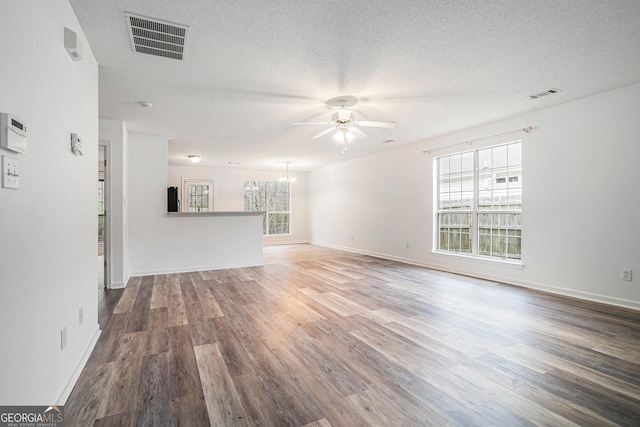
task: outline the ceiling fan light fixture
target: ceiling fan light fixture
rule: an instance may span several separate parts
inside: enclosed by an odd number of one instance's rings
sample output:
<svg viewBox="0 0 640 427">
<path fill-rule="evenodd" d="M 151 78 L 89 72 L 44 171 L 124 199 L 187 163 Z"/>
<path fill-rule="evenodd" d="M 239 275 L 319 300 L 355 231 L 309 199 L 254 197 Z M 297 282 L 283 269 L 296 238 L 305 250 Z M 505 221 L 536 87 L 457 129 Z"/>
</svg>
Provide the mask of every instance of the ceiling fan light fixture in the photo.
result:
<svg viewBox="0 0 640 427">
<path fill-rule="evenodd" d="M 332 137 L 335 143 L 341 144 L 344 143 L 344 139 L 345 139 L 344 133 L 340 130 L 338 130 Z"/>
<path fill-rule="evenodd" d="M 349 129 L 343 128 L 339 128 L 335 134 L 333 136 L 333 141 L 339 144 L 343 144 L 350 143 L 355 137 L 355 136 Z"/>
<path fill-rule="evenodd" d="M 349 130 L 348 129 L 345 133 L 345 136 L 347 139 L 348 144 L 350 142 L 357 137 L 356 136 L 356 135 Z"/>
<path fill-rule="evenodd" d="M 347 144 L 357 138 L 363 138 L 368 135 L 359 128 L 362 126 L 367 127 L 386 128 L 390 129 L 395 128 L 396 122 L 380 121 L 372 121 L 368 120 L 362 121 L 355 120 L 353 112 L 350 108 L 345 108 L 347 104 L 353 105 L 358 102 L 356 98 L 348 96 L 333 99 L 326 102 L 328 106 L 337 103 L 339 106 L 339 110 L 332 114 L 330 122 L 297 122 L 292 124 L 297 125 L 315 125 L 328 124 L 332 126 L 313 136 L 312 139 L 317 139 L 332 133 L 332 138 L 334 142 L 342 146 L 343 155 L 347 149 Z"/>
</svg>

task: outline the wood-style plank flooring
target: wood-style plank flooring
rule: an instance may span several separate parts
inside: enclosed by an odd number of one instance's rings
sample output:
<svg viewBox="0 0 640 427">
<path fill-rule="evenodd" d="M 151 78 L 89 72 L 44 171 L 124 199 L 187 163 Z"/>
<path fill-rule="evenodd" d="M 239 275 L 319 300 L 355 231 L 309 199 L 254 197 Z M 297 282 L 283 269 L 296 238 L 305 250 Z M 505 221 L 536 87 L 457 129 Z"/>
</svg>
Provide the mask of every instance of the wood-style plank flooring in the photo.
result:
<svg viewBox="0 0 640 427">
<path fill-rule="evenodd" d="M 265 247 L 266 266 L 133 278 L 124 291 L 107 291 L 100 313 L 103 332 L 64 409 L 67 426 L 208 426 L 534 426 L 640 426 L 640 312 L 571 299 L 311 245 Z"/>
</svg>

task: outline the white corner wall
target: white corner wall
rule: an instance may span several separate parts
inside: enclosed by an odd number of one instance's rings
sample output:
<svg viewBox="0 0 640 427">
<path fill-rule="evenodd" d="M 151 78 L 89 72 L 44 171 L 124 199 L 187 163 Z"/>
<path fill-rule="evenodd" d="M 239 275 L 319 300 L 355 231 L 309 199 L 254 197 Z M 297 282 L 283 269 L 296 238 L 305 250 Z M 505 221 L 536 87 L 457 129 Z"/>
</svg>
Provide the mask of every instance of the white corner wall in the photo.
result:
<svg viewBox="0 0 640 427">
<path fill-rule="evenodd" d="M 229 168 L 217 168 L 198 166 L 183 166 L 169 165 L 168 170 L 169 177 L 167 186 L 173 186 L 178 187 L 180 201 L 182 198 L 182 179 L 202 179 L 214 181 L 214 211 L 244 211 L 244 182 L 248 180 L 269 181 L 277 181 L 284 171 L 274 171 L 251 169 Z M 308 231 L 307 172 L 295 172 L 296 182 L 291 184 L 291 234 L 284 236 L 265 236 L 263 241 L 265 245 L 282 244 L 309 243 Z"/>
<path fill-rule="evenodd" d="M 108 261 L 107 288 L 124 288 L 129 278 L 129 231 L 127 197 L 128 199 L 128 142 L 129 134 L 124 121 L 106 119 L 99 119 L 99 131 L 100 143 L 107 146 L 107 225 L 106 230 L 107 234 L 105 252 Z"/>
<path fill-rule="evenodd" d="M 640 108 L 640 84 L 636 84 L 493 123 L 309 172 L 309 220 L 312 243 L 344 248 L 440 269 L 632 308 L 640 309 L 640 280 L 625 282 L 620 280 L 620 268 L 632 268 L 640 277 L 640 221 L 640 196 L 637 187 L 640 182 L 640 169 L 637 164 L 640 153 L 640 140 L 637 125 Z M 481 145 L 493 145 L 517 139 L 523 139 L 523 228 L 523 269 L 492 261 L 481 261 L 433 253 L 434 214 L 433 195 L 433 158 L 438 155 L 468 149 L 465 145 L 434 150 L 428 155 L 422 151 L 522 128 L 530 125 L 537 127 L 534 131 L 483 140 Z"/>
<path fill-rule="evenodd" d="M 0 340 L 2 344 L 0 355 L 0 405 L 43 405 L 64 404 L 99 334 L 97 318 L 97 226 L 96 205 L 98 125 L 98 66 L 69 3 L 65 0 L 16 1 L 0 0 L 0 26 L 2 69 L 0 84 L 0 111 L 12 113 L 24 120 L 28 129 L 28 152 L 23 156 L 0 149 L 0 154 L 19 159 L 20 190 L 0 189 Z M 84 58 L 76 62 L 71 60 L 63 45 L 65 26 L 76 32 L 84 47 Z M 83 156 L 74 156 L 70 150 L 70 133 L 76 133 L 83 138 Z M 67 346 L 61 351 L 61 329 L 67 327 Z M 84 321 L 79 325 L 79 311 L 84 309 Z"/>
</svg>

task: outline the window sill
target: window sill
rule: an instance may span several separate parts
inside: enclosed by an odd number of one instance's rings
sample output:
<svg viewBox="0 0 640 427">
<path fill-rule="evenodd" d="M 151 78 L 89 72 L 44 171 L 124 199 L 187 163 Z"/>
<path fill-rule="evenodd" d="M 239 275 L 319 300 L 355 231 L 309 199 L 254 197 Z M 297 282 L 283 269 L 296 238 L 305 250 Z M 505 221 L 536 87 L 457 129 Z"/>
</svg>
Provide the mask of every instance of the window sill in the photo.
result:
<svg viewBox="0 0 640 427">
<path fill-rule="evenodd" d="M 475 262 L 483 264 L 494 265 L 498 265 L 514 269 L 524 269 L 524 263 L 521 261 L 511 260 L 497 259 L 493 258 L 468 255 L 460 253 L 455 253 L 439 251 L 432 251 L 431 253 L 438 256 L 458 258 Z"/>
</svg>

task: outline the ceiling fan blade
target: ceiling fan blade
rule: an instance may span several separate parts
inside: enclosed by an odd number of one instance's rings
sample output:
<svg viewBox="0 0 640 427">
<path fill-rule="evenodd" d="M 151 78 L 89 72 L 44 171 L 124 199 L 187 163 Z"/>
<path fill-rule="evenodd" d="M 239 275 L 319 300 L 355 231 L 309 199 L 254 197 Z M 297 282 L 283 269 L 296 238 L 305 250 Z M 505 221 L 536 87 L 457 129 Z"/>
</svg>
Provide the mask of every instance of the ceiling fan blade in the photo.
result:
<svg viewBox="0 0 640 427">
<path fill-rule="evenodd" d="M 312 137 L 312 139 L 320 138 L 321 137 L 327 134 L 335 129 L 335 127 L 331 127 L 323 131 Z"/>
<path fill-rule="evenodd" d="M 295 122 L 297 123 L 292 123 L 292 125 L 330 125 L 333 123 L 329 122 Z"/>
<path fill-rule="evenodd" d="M 397 127 L 395 122 L 377 121 L 359 121 L 355 123 L 360 126 L 370 127 L 389 128 L 393 128 Z"/>
<path fill-rule="evenodd" d="M 367 134 L 363 132 L 363 131 L 356 127 L 350 127 L 349 130 L 352 134 L 359 138 L 363 138 L 367 136 Z"/>
</svg>

